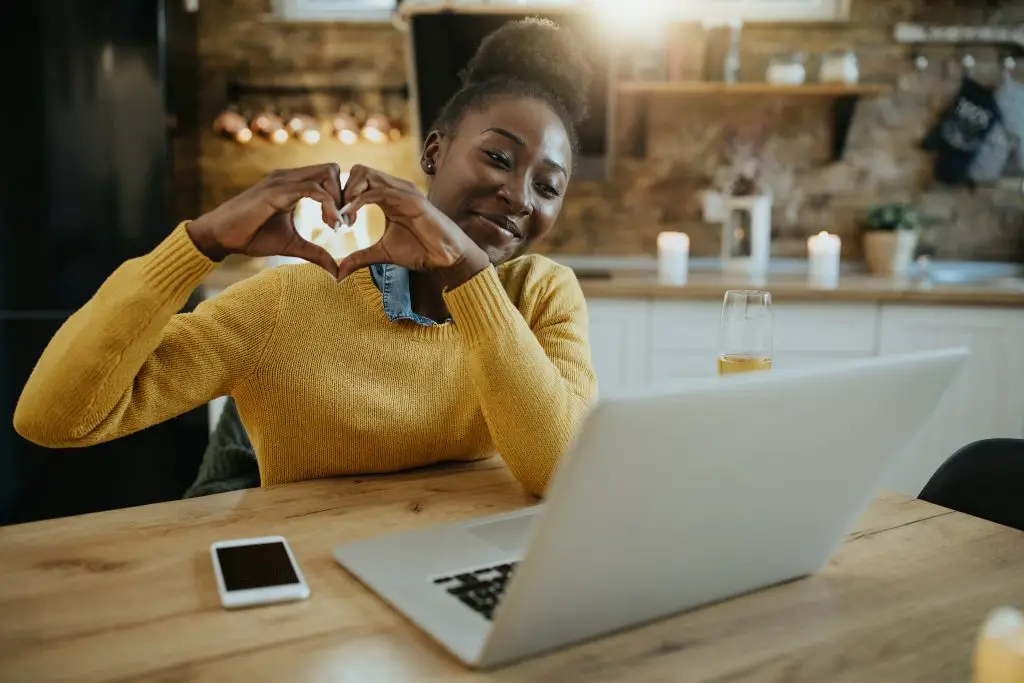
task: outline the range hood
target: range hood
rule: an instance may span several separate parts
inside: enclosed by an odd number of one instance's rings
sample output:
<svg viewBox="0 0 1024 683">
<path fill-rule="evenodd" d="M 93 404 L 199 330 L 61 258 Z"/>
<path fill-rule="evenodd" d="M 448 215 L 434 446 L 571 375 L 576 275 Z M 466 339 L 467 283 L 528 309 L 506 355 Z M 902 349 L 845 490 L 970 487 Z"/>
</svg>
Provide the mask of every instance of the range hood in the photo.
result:
<svg viewBox="0 0 1024 683">
<path fill-rule="evenodd" d="M 389 22 L 397 7 L 397 0 L 273 0 L 273 11 L 275 16 L 284 21 L 320 21 L 343 22 Z"/>
</svg>

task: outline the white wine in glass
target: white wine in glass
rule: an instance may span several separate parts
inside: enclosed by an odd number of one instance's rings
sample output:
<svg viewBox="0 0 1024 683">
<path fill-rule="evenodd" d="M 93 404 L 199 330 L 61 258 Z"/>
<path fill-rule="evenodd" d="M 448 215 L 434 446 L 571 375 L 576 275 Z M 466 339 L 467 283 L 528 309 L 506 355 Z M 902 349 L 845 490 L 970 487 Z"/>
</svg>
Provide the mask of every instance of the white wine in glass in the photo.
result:
<svg viewBox="0 0 1024 683">
<path fill-rule="evenodd" d="M 719 328 L 717 369 L 719 375 L 771 370 L 772 364 L 772 323 L 771 296 L 769 292 L 753 290 L 730 290 L 725 293 Z"/>
</svg>

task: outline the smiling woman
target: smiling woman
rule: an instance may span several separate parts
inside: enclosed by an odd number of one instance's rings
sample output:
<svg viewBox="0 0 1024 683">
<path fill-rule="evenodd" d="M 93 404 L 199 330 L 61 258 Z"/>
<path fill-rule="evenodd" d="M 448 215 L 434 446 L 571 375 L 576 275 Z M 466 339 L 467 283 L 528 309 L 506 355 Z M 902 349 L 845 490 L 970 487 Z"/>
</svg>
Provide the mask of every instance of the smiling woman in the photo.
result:
<svg viewBox="0 0 1024 683">
<path fill-rule="evenodd" d="M 15 413 L 15 427 L 23 436 L 46 446 L 87 446 L 137 431 L 226 394 L 233 397 L 256 455 L 262 485 L 342 474 L 392 471 L 447 460 L 477 460 L 497 451 L 526 489 L 540 495 L 597 390 L 587 338 L 586 304 L 572 271 L 526 250 L 553 227 L 572 173 L 577 124 L 584 114 L 590 69 L 571 36 L 550 21 L 526 20 L 508 24 L 484 40 L 465 75 L 465 84 L 443 110 L 420 155 L 429 190 L 425 196 L 412 184 L 367 167 L 353 167 L 343 188 L 337 164 L 278 171 L 207 214 L 181 224 L 152 252 L 123 264 L 51 340 L 24 389 Z M 387 220 L 381 240 L 337 262 L 323 249 L 301 238 L 292 221 L 292 207 L 305 196 L 320 202 L 325 223 L 336 226 L 370 203 L 380 206 Z M 296 256 L 311 263 L 273 268 L 238 284 L 188 314 L 177 314 L 188 295 L 227 254 Z"/>
</svg>

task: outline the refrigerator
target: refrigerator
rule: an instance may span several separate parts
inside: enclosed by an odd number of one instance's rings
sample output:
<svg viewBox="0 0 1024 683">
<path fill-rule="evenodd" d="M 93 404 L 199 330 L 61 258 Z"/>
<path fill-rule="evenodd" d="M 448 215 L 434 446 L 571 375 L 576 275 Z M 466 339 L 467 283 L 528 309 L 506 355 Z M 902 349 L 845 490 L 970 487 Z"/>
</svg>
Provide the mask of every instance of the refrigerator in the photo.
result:
<svg viewBox="0 0 1024 683">
<path fill-rule="evenodd" d="M 187 101 L 194 86 L 178 76 L 196 72 L 186 64 L 168 65 L 168 55 L 195 55 L 183 41 L 194 40 L 194 19 L 178 0 L 39 0 L 4 4 L 0 42 L 8 68 L 17 73 L 17 88 L 9 88 L 0 133 L 5 169 L 0 198 L 0 525 L 125 507 L 179 498 L 195 475 L 209 434 L 205 406 L 120 440 L 88 448 L 44 449 L 29 443 L 14 432 L 12 416 L 20 391 L 45 345 L 67 317 L 89 299 L 106 277 L 123 261 L 147 252 L 172 230 L 178 219 L 172 212 L 171 182 L 173 122 L 182 120 L 176 103 Z"/>
</svg>

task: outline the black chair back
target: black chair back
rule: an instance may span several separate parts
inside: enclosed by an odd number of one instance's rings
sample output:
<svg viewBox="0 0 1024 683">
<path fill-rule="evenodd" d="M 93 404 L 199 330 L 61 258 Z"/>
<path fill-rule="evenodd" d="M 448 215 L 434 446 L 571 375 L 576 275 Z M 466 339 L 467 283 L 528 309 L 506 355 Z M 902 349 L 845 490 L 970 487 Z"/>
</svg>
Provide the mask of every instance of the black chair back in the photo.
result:
<svg viewBox="0 0 1024 683">
<path fill-rule="evenodd" d="M 918 495 L 920 499 L 997 523 L 1024 530 L 1024 439 L 1006 438 L 994 438 L 974 442 L 960 449 L 942 464 Z"/>
</svg>

